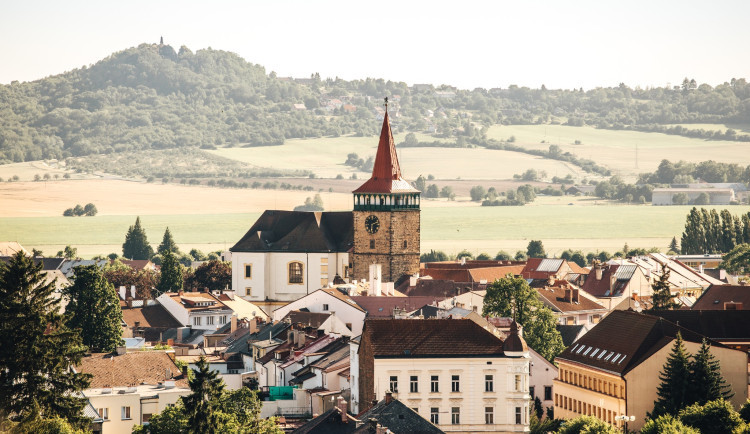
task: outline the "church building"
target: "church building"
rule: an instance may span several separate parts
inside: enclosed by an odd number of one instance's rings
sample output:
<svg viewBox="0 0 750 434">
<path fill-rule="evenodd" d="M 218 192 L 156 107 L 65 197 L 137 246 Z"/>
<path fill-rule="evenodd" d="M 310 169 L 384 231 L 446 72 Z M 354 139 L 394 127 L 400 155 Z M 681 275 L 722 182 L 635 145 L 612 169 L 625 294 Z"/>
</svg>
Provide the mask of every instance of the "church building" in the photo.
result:
<svg viewBox="0 0 750 434">
<path fill-rule="evenodd" d="M 231 248 L 232 274 L 232 288 L 238 295 L 271 311 L 278 307 L 328 285 L 352 279 L 369 279 L 370 264 L 380 264 L 382 281 L 395 282 L 404 275 L 411 275 L 419 272 L 420 238 L 420 192 L 414 188 L 402 177 L 388 116 L 386 99 L 386 110 L 371 178 L 353 192 L 353 211 L 329 212 L 311 212 L 266 210 L 244 236 Z"/>
</svg>

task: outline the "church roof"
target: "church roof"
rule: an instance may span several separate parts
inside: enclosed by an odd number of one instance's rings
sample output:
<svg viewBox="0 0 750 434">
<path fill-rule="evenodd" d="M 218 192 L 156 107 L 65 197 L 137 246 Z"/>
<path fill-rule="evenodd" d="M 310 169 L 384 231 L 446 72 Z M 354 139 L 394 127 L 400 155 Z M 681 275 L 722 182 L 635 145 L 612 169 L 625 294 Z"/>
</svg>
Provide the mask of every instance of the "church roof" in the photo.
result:
<svg viewBox="0 0 750 434">
<path fill-rule="evenodd" d="M 402 176 L 396 152 L 395 145 L 391 130 L 388 114 L 386 110 L 371 178 L 354 191 L 352 193 L 415 193 L 419 191 L 410 185 Z"/>
<path fill-rule="evenodd" d="M 236 252 L 276 251 L 293 252 L 345 252 L 351 249 L 353 245 L 353 215 L 351 211 L 343 212 L 313 212 L 266 210 L 248 231 L 229 251 Z"/>
</svg>

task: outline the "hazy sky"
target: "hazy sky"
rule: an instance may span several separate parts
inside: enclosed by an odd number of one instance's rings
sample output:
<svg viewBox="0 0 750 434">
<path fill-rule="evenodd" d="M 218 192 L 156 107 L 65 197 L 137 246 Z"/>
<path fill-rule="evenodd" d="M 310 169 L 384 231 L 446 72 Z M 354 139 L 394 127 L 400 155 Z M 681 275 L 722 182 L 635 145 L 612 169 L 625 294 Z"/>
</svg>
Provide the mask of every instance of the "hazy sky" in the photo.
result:
<svg viewBox="0 0 750 434">
<path fill-rule="evenodd" d="M 325 78 L 337 76 L 347 79 L 374 77 L 413 83 L 452 84 L 462 88 L 520 86 L 558 88 L 615 86 L 622 81 L 633 87 L 679 84 L 685 76 L 714 85 L 739 77 L 750 78 L 750 24 L 750 0 L 677 1 L 649 0 L 608 1 L 561 0 L 359 1 L 302 0 L 298 1 L 163 1 L 3 0 L 0 4 L 0 83 L 34 80 L 97 62 L 111 53 L 146 42 L 158 42 L 160 36 L 177 50 L 184 44 L 193 51 L 208 47 L 231 51 L 282 76 L 308 77 L 315 71 Z"/>
</svg>

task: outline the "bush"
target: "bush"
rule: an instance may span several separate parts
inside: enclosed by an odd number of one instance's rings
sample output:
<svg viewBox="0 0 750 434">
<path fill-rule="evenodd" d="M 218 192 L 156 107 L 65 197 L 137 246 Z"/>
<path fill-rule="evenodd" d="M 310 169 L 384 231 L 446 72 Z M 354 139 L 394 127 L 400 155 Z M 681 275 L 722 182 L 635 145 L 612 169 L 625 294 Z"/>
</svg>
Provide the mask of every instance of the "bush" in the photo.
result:
<svg viewBox="0 0 750 434">
<path fill-rule="evenodd" d="M 721 400 L 711 401 L 702 406 L 698 404 L 694 404 L 680 411 L 679 418 L 683 424 L 696 428 L 703 434 L 716 434 L 731 433 L 742 428 L 745 424 L 739 413 L 735 411 L 730 402 L 720 399 Z"/>
<path fill-rule="evenodd" d="M 582 416 L 564 422 L 557 434 L 618 434 L 619 432 L 615 427 L 593 416 Z"/>
<path fill-rule="evenodd" d="M 641 430 L 641 434 L 700 434 L 700 431 L 694 428 L 685 425 L 680 420 L 675 418 L 671 415 L 667 414 L 668 415 L 663 415 L 654 420 L 648 420 Z"/>
</svg>

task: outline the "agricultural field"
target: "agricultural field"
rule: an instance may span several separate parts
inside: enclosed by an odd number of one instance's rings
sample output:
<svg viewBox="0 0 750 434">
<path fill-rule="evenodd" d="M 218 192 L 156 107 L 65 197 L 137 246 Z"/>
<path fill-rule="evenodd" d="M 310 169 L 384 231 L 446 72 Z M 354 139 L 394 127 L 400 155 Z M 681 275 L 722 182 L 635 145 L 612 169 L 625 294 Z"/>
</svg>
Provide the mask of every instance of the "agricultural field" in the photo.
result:
<svg viewBox="0 0 750 434">
<path fill-rule="evenodd" d="M 492 150 L 481 148 L 417 148 L 398 148 L 399 162 L 407 179 L 414 179 L 421 175 L 433 174 L 439 179 L 460 179 L 489 180 L 510 179 L 515 174 L 520 174 L 530 168 L 547 172 L 550 177 L 557 176 L 564 177 L 569 174 L 579 177 L 585 176 L 581 169 L 568 163 L 516 152 Z M 285 170 L 303 169 L 312 171 L 317 177 L 334 178 L 339 174 L 348 179 L 354 173 L 360 178 L 365 178 L 369 175 L 352 167 L 344 165 L 348 153 L 357 153 L 359 157 L 365 159 L 375 155 L 379 137 L 349 137 L 306 139 L 291 139 L 281 146 L 267 146 L 247 148 L 225 148 L 208 151 L 219 156 L 247 163 L 255 167 L 272 167 Z M 420 135 L 419 140 L 434 140 Z M 395 136 L 397 144 L 403 136 Z"/>
<path fill-rule="evenodd" d="M 718 162 L 748 164 L 748 143 L 724 141 L 715 141 L 656 133 L 649 133 L 633 131 L 596 129 L 592 127 L 580 127 L 556 125 L 515 125 L 503 126 L 495 125 L 488 131 L 488 137 L 500 140 L 506 140 L 512 136 L 516 139 L 515 144 L 533 149 L 548 149 L 551 144 L 555 144 L 579 157 L 590 159 L 599 164 L 607 167 L 627 180 L 634 180 L 639 173 L 654 171 L 663 158 L 674 162 L 681 160 L 696 162 L 712 159 Z M 691 128 L 698 128 L 697 125 L 684 125 Z M 575 145 L 577 139 L 581 144 Z"/>
</svg>

